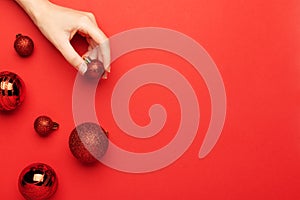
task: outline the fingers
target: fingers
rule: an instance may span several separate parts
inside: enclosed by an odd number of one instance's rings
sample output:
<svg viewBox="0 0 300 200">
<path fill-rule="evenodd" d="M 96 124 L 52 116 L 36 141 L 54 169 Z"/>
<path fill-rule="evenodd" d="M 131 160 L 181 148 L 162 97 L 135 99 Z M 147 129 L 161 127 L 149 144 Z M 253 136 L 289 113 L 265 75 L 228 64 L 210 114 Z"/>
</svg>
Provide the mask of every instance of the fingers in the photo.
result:
<svg viewBox="0 0 300 200">
<path fill-rule="evenodd" d="M 98 50 L 97 48 L 92 48 L 88 50 L 82 57 L 90 57 L 92 59 L 98 59 Z M 100 58 L 99 60 L 102 62 L 103 62 Z"/>
<path fill-rule="evenodd" d="M 100 53 L 99 57 L 101 55 L 103 60 L 103 64 L 105 68 L 106 71 L 110 72 L 110 64 L 111 60 L 110 49 L 109 41 L 108 39 L 103 43 L 101 43 L 99 47 L 100 49 Z"/>
<path fill-rule="evenodd" d="M 88 57 L 92 59 L 97 59 L 101 61 L 103 64 L 103 60 L 102 57 L 99 52 L 100 51 L 100 47 L 98 46 L 95 48 L 91 48 L 93 47 L 89 46 L 89 50 L 82 56 L 84 57 Z M 107 69 L 102 76 L 103 79 L 107 79 L 108 73 Z"/>
<path fill-rule="evenodd" d="M 86 39 L 89 44 L 89 48 L 90 47 L 93 49 L 97 47 L 98 45 L 92 38 L 88 37 Z"/>
<path fill-rule="evenodd" d="M 110 47 L 108 38 L 105 35 L 94 23 L 93 21 L 88 18 L 90 20 L 85 20 L 85 22 L 83 22 L 79 31 L 80 31 L 89 35 L 100 47 L 100 55 L 102 58 L 104 67 L 108 72 L 110 69 L 110 63 L 111 59 L 110 52 Z"/>
<path fill-rule="evenodd" d="M 97 25 L 96 19 L 93 13 L 88 12 L 84 12 L 85 15 L 88 16 L 91 21 L 96 25 Z"/>
<path fill-rule="evenodd" d="M 68 40 L 65 41 L 60 43 L 58 47 L 58 48 L 61 53 L 69 63 L 73 66 L 82 74 L 84 74 L 85 73 L 87 69 L 87 65 L 86 64 L 82 58 L 74 49 Z"/>
<path fill-rule="evenodd" d="M 74 32 L 79 32 L 86 36 L 87 40 L 89 44 L 89 49 L 87 50 L 94 52 L 96 58 L 103 62 L 104 67 L 106 71 L 110 72 L 110 61 L 111 63 L 110 48 L 109 41 L 105 34 L 98 28 L 95 17 L 92 13 L 81 13 L 83 14 L 79 19 L 76 24 L 77 28 L 73 29 Z M 69 38 L 64 38 L 64 41 L 61 37 L 61 41 L 58 41 L 56 46 L 69 63 L 73 66 L 82 74 L 86 73 L 87 68 L 86 64 L 82 58 L 74 49 L 70 43 Z M 72 33 L 68 36 L 72 38 Z M 104 78 L 108 75 L 105 73 Z M 95 52 L 93 51 L 95 48 Z"/>
</svg>

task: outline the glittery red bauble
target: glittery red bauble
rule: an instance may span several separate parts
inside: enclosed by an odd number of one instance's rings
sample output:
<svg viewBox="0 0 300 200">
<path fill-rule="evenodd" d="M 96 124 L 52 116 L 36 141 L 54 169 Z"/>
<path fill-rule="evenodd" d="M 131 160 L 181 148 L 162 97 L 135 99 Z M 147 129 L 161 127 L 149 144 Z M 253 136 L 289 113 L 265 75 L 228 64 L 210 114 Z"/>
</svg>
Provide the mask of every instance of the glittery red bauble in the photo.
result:
<svg viewBox="0 0 300 200">
<path fill-rule="evenodd" d="M 17 53 L 22 57 L 26 57 L 30 56 L 33 52 L 34 48 L 34 44 L 32 39 L 28 36 L 25 36 L 21 34 L 17 34 L 16 37 L 16 39 L 14 43 L 14 47 Z"/>
<path fill-rule="evenodd" d="M 103 128 L 98 125 L 97 124 L 88 122 L 89 123 L 85 123 L 81 124 L 74 129 L 73 130 L 70 135 L 69 140 L 69 147 L 72 153 L 77 159 L 83 163 L 88 164 L 94 163 L 95 162 L 103 156 L 106 152 L 108 148 L 108 143 L 109 143 L 108 139 L 107 134 L 103 129 Z"/>
<path fill-rule="evenodd" d="M 58 129 L 59 125 L 58 123 L 54 122 L 53 122 L 51 118 L 47 116 L 40 116 L 35 120 L 34 124 L 34 128 L 37 133 L 41 136 L 47 136 L 55 130 Z"/>
<path fill-rule="evenodd" d="M 6 71 L 2 71 L 4 72 L 0 72 L 0 111 L 8 111 L 16 109 L 23 101 L 25 96 L 25 86 L 23 80 L 16 74 L 12 72 Z"/>
<path fill-rule="evenodd" d="M 58 184 L 58 180 L 55 171 L 49 166 L 45 164 L 41 163 L 34 163 L 25 168 L 21 173 L 19 177 L 19 181 L 18 185 L 20 193 L 22 194 L 25 199 L 30 200 L 45 200 L 50 198 L 56 192 Z"/>
</svg>

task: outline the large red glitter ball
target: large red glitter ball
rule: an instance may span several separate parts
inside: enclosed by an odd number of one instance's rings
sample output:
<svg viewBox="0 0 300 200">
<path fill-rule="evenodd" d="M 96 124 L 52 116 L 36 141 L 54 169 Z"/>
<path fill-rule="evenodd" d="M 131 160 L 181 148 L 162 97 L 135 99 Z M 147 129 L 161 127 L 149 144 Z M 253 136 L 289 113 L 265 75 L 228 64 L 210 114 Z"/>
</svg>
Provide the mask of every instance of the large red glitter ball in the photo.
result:
<svg viewBox="0 0 300 200">
<path fill-rule="evenodd" d="M 12 72 L 6 71 L 2 71 L 4 72 L 0 72 L 0 111 L 8 111 L 16 109 L 23 101 L 25 96 L 25 86 L 23 80 L 16 74 Z"/>
<path fill-rule="evenodd" d="M 19 177 L 19 181 L 18 185 L 20 193 L 22 194 L 25 199 L 30 200 L 44 200 L 48 199 L 55 194 L 58 184 L 58 180 L 55 171 L 49 166 L 45 164 L 41 163 L 35 163 L 28 166 L 24 169 L 22 171 Z"/>
<path fill-rule="evenodd" d="M 109 143 L 107 135 L 103 128 L 96 124 L 94 123 L 89 122 L 81 124 L 80 125 L 73 129 L 73 130 L 70 135 L 69 140 L 69 147 L 73 155 L 80 161 L 85 164 L 89 164 L 94 163 L 103 156 L 106 152 L 108 148 L 108 143 Z"/>
</svg>

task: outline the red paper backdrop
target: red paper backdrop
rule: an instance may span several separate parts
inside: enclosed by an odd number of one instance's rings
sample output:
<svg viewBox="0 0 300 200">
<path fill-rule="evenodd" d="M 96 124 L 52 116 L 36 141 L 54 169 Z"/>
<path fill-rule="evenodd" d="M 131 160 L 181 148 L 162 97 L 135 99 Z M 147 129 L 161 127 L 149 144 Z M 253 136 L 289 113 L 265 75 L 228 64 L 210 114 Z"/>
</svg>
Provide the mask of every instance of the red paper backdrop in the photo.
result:
<svg viewBox="0 0 300 200">
<path fill-rule="evenodd" d="M 33 162 L 43 162 L 53 166 L 59 177 L 59 189 L 53 199 L 229 199 L 300 199 L 300 136 L 300 111 L 299 107 L 300 93 L 299 77 L 300 73 L 300 4 L 298 0 L 233 1 L 213 0 L 140 1 L 134 0 L 128 1 L 114 0 L 106 1 L 56 0 L 52 2 L 69 7 L 93 12 L 100 26 L 108 36 L 137 27 L 163 27 L 179 31 L 193 38 L 205 48 L 215 61 L 224 80 L 227 96 L 227 112 L 226 121 L 221 137 L 214 149 L 206 158 L 199 160 L 197 156 L 209 123 L 210 111 L 210 101 L 206 86 L 201 77 L 196 76 L 190 64 L 179 57 L 165 52 L 150 50 L 134 52 L 123 56 L 113 63 L 110 77 L 97 88 L 96 107 L 100 123 L 110 131 L 111 139 L 122 148 L 138 152 L 146 152 L 162 147 L 173 138 L 172 132 L 178 128 L 179 116 L 179 106 L 174 96 L 167 90 L 158 86 L 143 87 L 136 92 L 131 99 L 130 108 L 137 123 L 144 124 L 148 123 L 147 110 L 152 103 L 162 103 L 170 114 L 166 126 L 159 135 L 148 139 L 133 139 L 122 133 L 113 120 L 110 105 L 110 99 L 113 87 L 121 76 L 133 67 L 144 63 L 157 62 L 169 65 L 176 69 L 186 77 L 196 90 L 201 110 L 201 124 L 197 135 L 193 143 L 185 154 L 173 164 L 161 170 L 144 174 L 133 174 L 117 171 L 100 164 L 92 167 L 82 166 L 71 154 L 68 148 L 68 137 L 74 126 L 72 115 L 72 90 L 76 72 L 41 34 L 24 12 L 13 1 L 3 0 L 0 3 L 0 71 L 8 70 L 19 74 L 27 85 L 27 94 L 24 103 L 18 110 L 9 114 L 0 114 L 0 138 L 1 168 L 0 199 L 22 199 L 17 188 L 18 175 L 23 168 Z M 47 138 L 41 138 L 33 131 L 33 121 L 39 114 L 47 114 L 61 124 L 60 129 Z M 13 42 L 17 32 L 32 36 L 36 46 L 34 54 L 26 59 L 18 57 L 13 48 Z M 78 51 L 84 52 L 87 44 L 81 39 L 76 37 L 73 43 Z"/>
</svg>

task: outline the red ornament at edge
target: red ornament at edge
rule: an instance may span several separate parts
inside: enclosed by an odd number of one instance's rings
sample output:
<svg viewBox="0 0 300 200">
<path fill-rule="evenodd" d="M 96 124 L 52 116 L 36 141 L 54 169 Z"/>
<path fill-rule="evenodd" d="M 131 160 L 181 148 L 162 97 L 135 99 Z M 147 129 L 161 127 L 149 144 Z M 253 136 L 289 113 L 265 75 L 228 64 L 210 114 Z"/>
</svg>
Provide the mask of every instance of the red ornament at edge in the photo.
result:
<svg viewBox="0 0 300 200">
<path fill-rule="evenodd" d="M 6 71 L 2 71 L 4 72 L 0 72 L 0 111 L 10 111 L 15 109 L 20 105 L 21 105 L 24 100 L 25 96 L 25 85 L 22 79 L 16 74 L 12 72 Z"/>
</svg>

